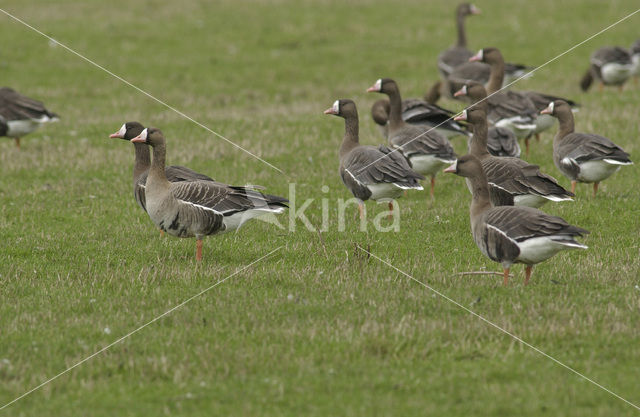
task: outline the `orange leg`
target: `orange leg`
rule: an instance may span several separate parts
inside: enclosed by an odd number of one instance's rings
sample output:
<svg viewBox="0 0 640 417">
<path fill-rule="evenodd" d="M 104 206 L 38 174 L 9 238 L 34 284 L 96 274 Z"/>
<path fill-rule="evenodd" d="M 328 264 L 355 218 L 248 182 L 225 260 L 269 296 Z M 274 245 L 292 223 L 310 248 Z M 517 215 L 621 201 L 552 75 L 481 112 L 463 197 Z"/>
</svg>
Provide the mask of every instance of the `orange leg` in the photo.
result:
<svg viewBox="0 0 640 417">
<path fill-rule="evenodd" d="M 595 199 L 598 190 L 599 182 L 595 182 L 593 186 L 593 196 Z"/>
<path fill-rule="evenodd" d="M 20 142 L 20 138 L 14 138 L 15 143 L 17 148 L 20 149 L 21 149 Z"/>
<path fill-rule="evenodd" d="M 164 237 L 164 232 L 161 228 L 160 230 L 160 236 L 163 237 Z"/>
<path fill-rule="evenodd" d="M 203 242 L 201 239 L 197 239 L 196 246 L 196 261 L 201 261 L 202 259 L 202 252 Z"/>
<path fill-rule="evenodd" d="M 525 138 L 525 155 L 528 156 L 529 154 L 529 138 Z"/>
<path fill-rule="evenodd" d="M 392 220 L 393 218 L 393 211 L 394 209 L 393 202 L 390 201 L 388 204 L 389 209 L 390 213 L 388 217 L 389 220 Z"/>
<path fill-rule="evenodd" d="M 524 285 L 528 285 L 529 280 L 531 276 L 532 271 L 532 267 L 533 266 L 529 265 L 525 268 L 525 278 Z"/>
<path fill-rule="evenodd" d="M 601 82 L 600 81 L 599 88 L 599 92 L 603 92 L 604 86 L 605 85 Z"/>
<path fill-rule="evenodd" d="M 433 200 L 434 196 L 435 178 L 435 176 L 432 176 L 431 178 L 430 185 L 430 196 Z"/>
<path fill-rule="evenodd" d="M 536 133 L 535 136 L 536 141 L 539 142 L 540 140 L 540 134 L 538 133 Z"/>
<path fill-rule="evenodd" d="M 573 180 L 575 181 L 571 181 L 571 191 L 574 195 L 575 193 L 575 192 L 577 181 Z"/>
<path fill-rule="evenodd" d="M 506 286 L 508 285 L 509 274 L 510 270 L 509 268 L 504 268 L 504 274 L 503 285 Z"/>
<path fill-rule="evenodd" d="M 360 220 L 363 220 L 364 218 L 364 204 L 363 202 L 359 202 L 358 204 L 358 208 L 359 212 Z"/>
</svg>

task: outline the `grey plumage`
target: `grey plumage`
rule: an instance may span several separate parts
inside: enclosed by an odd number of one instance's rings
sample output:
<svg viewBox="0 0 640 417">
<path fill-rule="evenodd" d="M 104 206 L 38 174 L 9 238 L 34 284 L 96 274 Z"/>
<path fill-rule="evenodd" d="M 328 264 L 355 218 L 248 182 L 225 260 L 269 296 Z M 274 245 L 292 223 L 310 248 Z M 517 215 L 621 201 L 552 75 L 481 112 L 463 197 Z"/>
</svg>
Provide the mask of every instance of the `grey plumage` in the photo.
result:
<svg viewBox="0 0 640 417">
<path fill-rule="evenodd" d="M 598 49 L 591 55 L 589 67 L 583 76 L 580 82 L 580 86 L 583 91 L 587 91 L 595 79 L 606 85 L 622 86 L 632 74 L 633 66 L 630 52 L 624 48 L 615 46 L 613 47 L 603 47 Z"/>
</svg>

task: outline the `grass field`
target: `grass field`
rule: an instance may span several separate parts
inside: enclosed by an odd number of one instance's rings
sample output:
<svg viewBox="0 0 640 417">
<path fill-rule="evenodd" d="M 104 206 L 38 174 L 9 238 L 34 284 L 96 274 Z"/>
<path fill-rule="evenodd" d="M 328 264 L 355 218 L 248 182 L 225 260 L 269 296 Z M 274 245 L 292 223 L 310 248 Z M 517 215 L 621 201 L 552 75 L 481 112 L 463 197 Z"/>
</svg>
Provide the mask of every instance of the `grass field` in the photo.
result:
<svg viewBox="0 0 640 417">
<path fill-rule="evenodd" d="M 401 232 L 359 231 L 350 206 L 345 232 L 338 231 L 337 200 L 350 198 L 337 173 L 337 154 L 344 127 L 343 120 L 321 114 L 337 98 L 353 98 L 359 106 L 362 143 L 375 144 L 383 142 L 369 115 L 370 105 L 381 96 L 364 92 L 378 77 L 396 78 L 405 98 L 419 96 L 437 78 L 436 55 L 454 42 L 453 3 L 446 1 L 270 1 L 60 1 L 6 0 L 1 7 L 283 170 L 285 176 L 0 13 L 0 83 L 43 101 L 63 119 L 24 138 L 19 152 L 10 140 L 0 140 L 0 407 L 32 388 L 280 246 L 278 251 L 0 412 L 8 416 L 268 415 L 287 416 L 539 416 L 628 416 L 639 411 L 528 348 L 357 249 L 358 244 L 636 404 L 640 404 L 640 210 L 637 166 L 626 167 L 605 183 L 594 201 L 588 185 L 580 185 L 575 203 L 545 205 L 544 210 L 590 230 L 587 251 L 564 253 L 535 268 L 531 285 L 523 287 L 523 267 L 515 266 L 510 286 L 503 287 L 499 276 L 459 276 L 459 272 L 501 269 L 481 255 L 470 237 L 468 212 L 469 194 L 461 177 L 439 175 L 434 203 L 417 191 L 400 200 Z M 249 223 L 240 233 L 205 239 L 203 263 L 195 264 L 195 241 L 160 236 L 131 194 L 132 145 L 107 137 L 130 119 L 163 129 L 168 141 L 168 163 L 185 165 L 230 184 L 265 184 L 270 194 L 287 195 L 294 184 L 297 208 L 307 199 L 314 199 L 305 215 L 320 226 L 325 198 L 330 222 L 327 232 L 309 232 L 298 220 L 295 231 L 262 222 Z M 516 1 L 481 0 L 482 15 L 467 20 L 471 49 L 497 45 L 509 61 L 539 65 L 638 8 L 637 1 Z M 577 86 L 591 51 L 602 45 L 628 45 L 639 36 L 640 13 L 552 63 L 515 87 L 571 97 L 583 104 L 576 121 L 577 129 L 606 135 L 640 161 L 639 85 L 582 94 Z M 553 129 L 532 145 L 530 160 L 569 186 L 551 160 Z M 369 217 L 385 209 L 368 201 Z M 462 155 L 466 145 L 457 137 L 453 144 Z M 446 107 L 462 109 L 458 103 L 444 101 Z"/>
</svg>

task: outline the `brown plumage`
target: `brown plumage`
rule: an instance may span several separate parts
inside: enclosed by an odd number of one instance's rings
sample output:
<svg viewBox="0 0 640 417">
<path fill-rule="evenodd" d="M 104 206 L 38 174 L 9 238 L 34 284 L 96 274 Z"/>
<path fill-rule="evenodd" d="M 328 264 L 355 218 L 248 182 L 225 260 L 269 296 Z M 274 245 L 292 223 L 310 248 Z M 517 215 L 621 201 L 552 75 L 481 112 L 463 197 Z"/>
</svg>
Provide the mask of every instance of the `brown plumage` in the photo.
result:
<svg viewBox="0 0 640 417">
<path fill-rule="evenodd" d="M 507 206 L 493 207 L 490 201 L 488 182 L 480 161 L 474 155 L 466 155 L 459 158 L 457 162 L 444 171 L 466 177 L 470 183 L 473 197 L 470 207 L 470 219 L 472 234 L 474 241 L 483 254 L 492 260 L 501 263 L 504 271 L 504 286 L 508 283 L 510 266 L 516 263 L 526 264 L 524 284 L 528 283 L 534 265 L 553 256 L 561 250 L 572 249 L 586 249 L 586 246 L 576 241 L 575 238 L 590 233 L 586 230 L 569 224 L 562 218 L 548 215 L 541 211 L 530 207 L 517 207 Z"/>
<path fill-rule="evenodd" d="M 375 84 L 366 91 L 371 92 L 377 92 L 385 94 L 389 97 L 389 118 L 388 139 L 393 148 L 399 149 L 409 161 L 413 169 L 420 174 L 431 176 L 431 196 L 433 196 L 436 174 L 443 167 L 455 161 L 456 155 L 449 141 L 434 129 L 427 126 L 411 125 L 405 122 L 402 117 L 402 101 L 399 89 L 395 81 L 387 78 L 377 80 Z"/>
<path fill-rule="evenodd" d="M 559 121 L 559 128 L 553 142 L 553 156 L 556 167 L 572 181 L 572 192 L 575 192 L 576 182 L 594 183 L 593 196 L 597 193 L 599 182 L 607 178 L 619 170 L 621 166 L 633 164 L 628 153 L 607 138 L 596 134 L 578 133 L 574 131 L 574 118 L 569 104 L 561 100 L 557 100 L 550 103 L 542 113 L 556 117 Z"/>
<path fill-rule="evenodd" d="M 34 131 L 42 124 L 59 120 L 59 116 L 45 108 L 43 103 L 25 96 L 8 87 L 2 87 L 0 90 L 0 117 L 2 121 L 0 128 L 0 136 L 6 136 L 14 139 L 17 147 L 20 148 L 20 139 L 21 137 Z"/>
<path fill-rule="evenodd" d="M 564 201 L 571 200 L 572 194 L 559 185 L 555 179 L 540 172 L 539 167 L 528 163 L 518 158 L 510 157 L 497 157 L 490 154 L 487 149 L 487 127 L 486 114 L 483 106 L 474 106 L 464 111 L 457 119 L 468 121 L 473 127 L 474 134 L 471 139 L 470 154 L 479 159 L 489 182 L 492 202 L 495 205 L 520 205 L 534 207 L 539 207 L 548 201 Z"/>
<path fill-rule="evenodd" d="M 401 152 L 392 150 L 385 146 L 381 145 L 377 147 L 361 145 L 359 141 L 359 126 L 357 109 L 355 103 L 348 99 L 335 100 L 332 107 L 326 110 L 324 114 L 335 115 L 345 119 L 345 132 L 339 154 L 340 163 L 339 170 L 342 181 L 349 190 L 359 201 L 359 207 L 361 218 L 363 214 L 363 201 L 370 199 L 384 201 L 399 197 L 403 190 L 410 189 L 423 190 L 418 181 L 424 179 L 423 176 L 413 171 Z"/>
<path fill-rule="evenodd" d="M 140 134 L 130 141 L 134 143 L 144 143 L 153 147 L 153 158 L 146 184 L 145 195 L 147 212 L 151 219 L 161 230 L 178 237 L 193 237 L 197 239 L 196 260 L 202 260 L 202 240 L 205 236 L 217 234 L 238 229 L 249 219 L 269 213 L 282 213 L 287 206 L 288 199 L 270 195 L 266 195 L 251 189 L 230 186 L 206 180 L 185 181 L 172 183 L 168 180 L 165 170 L 166 149 L 164 136 L 160 130 L 155 128 L 145 128 Z"/>
<path fill-rule="evenodd" d="M 595 80 L 600 81 L 600 90 L 605 85 L 619 86 L 621 91 L 624 84 L 630 77 L 634 69 L 630 52 L 624 48 L 620 47 L 602 47 L 595 51 L 590 58 L 590 65 L 580 81 L 580 86 L 583 91 L 587 91 Z"/>
</svg>

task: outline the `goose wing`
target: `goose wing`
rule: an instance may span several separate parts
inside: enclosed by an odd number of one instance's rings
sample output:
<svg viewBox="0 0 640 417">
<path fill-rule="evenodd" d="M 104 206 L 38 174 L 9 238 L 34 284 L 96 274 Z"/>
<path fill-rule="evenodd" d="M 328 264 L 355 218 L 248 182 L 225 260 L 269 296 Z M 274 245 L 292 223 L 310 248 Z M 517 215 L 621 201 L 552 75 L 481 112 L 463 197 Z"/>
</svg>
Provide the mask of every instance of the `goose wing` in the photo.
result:
<svg viewBox="0 0 640 417">
<path fill-rule="evenodd" d="M 30 98 L 23 95 L 8 87 L 2 87 L 0 90 L 0 114 L 7 120 L 41 119 L 44 115 L 49 118 L 54 118 L 59 117 L 54 113 L 52 113 L 47 110 L 42 102 Z"/>
<path fill-rule="evenodd" d="M 377 148 L 370 146 L 361 146 L 356 148 L 347 155 L 342 163 L 342 167 L 347 175 L 361 185 L 369 185 L 381 183 L 393 183 L 405 188 L 415 188 L 419 187 L 418 180 L 424 179 L 423 176 L 413 171 L 401 152 L 394 152 L 383 144 Z"/>
</svg>

